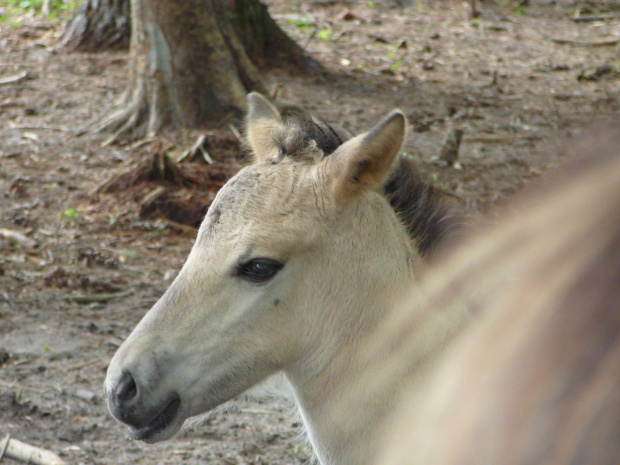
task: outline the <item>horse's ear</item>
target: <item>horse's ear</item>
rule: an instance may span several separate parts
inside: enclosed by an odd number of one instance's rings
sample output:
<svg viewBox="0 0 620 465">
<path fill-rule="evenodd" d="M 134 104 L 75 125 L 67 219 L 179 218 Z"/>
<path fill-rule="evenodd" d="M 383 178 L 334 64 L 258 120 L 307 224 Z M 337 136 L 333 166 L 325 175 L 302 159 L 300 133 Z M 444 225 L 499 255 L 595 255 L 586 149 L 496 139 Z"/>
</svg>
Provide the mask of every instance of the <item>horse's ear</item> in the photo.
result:
<svg viewBox="0 0 620 465">
<path fill-rule="evenodd" d="M 253 92 L 247 95 L 248 107 L 248 111 L 246 119 L 247 140 L 252 150 L 255 162 L 260 162 L 270 157 L 277 155 L 275 152 L 276 147 L 273 141 L 273 133 L 275 129 L 282 126 L 282 121 L 279 110 L 268 100 L 259 93 Z"/>
<path fill-rule="evenodd" d="M 368 132 L 355 137 L 344 143 L 330 156 L 325 159 L 325 173 L 328 184 L 328 188 L 337 203 L 343 204 L 356 198 L 368 191 L 376 189 L 385 182 L 393 169 L 406 139 L 406 119 L 402 112 L 397 110 L 392 112 Z"/>
</svg>

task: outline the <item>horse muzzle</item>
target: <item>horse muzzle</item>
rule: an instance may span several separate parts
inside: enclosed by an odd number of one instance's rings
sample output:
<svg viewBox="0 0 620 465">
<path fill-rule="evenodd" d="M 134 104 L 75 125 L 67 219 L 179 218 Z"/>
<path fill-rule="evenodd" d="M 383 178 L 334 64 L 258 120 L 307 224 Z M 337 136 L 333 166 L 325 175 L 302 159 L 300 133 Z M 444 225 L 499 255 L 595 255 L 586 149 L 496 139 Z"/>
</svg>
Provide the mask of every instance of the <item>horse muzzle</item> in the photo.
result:
<svg viewBox="0 0 620 465">
<path fill-rule="evenodd" d="M 170 438 L 179 430 L 183 422 L 179 415 L 181 407 L 181 397 L 174 392 L 154 400 L 152 393 L 149 399 L 145 394 L 147 391 L 129 371 L 123 371 L 119 376 L 109 375 L 106 379 L 106 395 L 109 410 L 113 417 L 129 426 L 128 435 L 131 439 L 139 440 L 149 443 L 153 443 Z"/>
</svg>

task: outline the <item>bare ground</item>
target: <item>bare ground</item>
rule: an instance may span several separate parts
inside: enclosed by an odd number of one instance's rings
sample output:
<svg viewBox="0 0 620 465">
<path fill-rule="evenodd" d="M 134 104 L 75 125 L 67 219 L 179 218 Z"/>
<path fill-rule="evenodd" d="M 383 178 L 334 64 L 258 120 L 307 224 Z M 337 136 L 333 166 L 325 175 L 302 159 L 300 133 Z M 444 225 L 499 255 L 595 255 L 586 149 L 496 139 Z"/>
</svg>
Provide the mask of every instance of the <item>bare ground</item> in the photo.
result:
<svg viewBox="0 0 620 465">
<path fill-rule="evenodd" d="M 120 97 L 126 82 L 126 53 L 67 54 L 52 47 L 61 29 L 45 20 L 30 18 L 15 27 L 0 23 L 0 79 L 28 72 L 24 80 L 0 85 L 0 240 L 0 433 L 59 453 L 69 463 L 95 464 L 204 462 L 229 464 L 302 463 L 310 456 L 298 435 L 298 421 L 283 401 L 274 400 L 255 405 L 237 404 L 167 443 L 151 446 L 125 440 L 123 429 L 108 416 L 101 388 L 107 364 L 117 347 L 172 280 L 191 246 L 195 230 L 170 219 L 157 214 L 140 215 L 140 202 L 159 185 L 167 186 L 169 199 L 206 205 L 224 181 L 242 165 L 243 153 L 227 119 L 202 130 L 171 130 L 152 140 L 101 147 L 106 137 L 82 131 Z M 483 2 L 480 19 L 470 19 L 467 5 L 452 1 L 421 1 L 404 8 L 381 2 L 288 1 L 272 0 L 271 11 L 281 24 L 327 68 L 325 73 L 294 77 L 283 71 L 271 71 L 265 78 L 280 99 L 303 105 L 329 120 L 356 131 L 366 128 L 396 106 L 408 115 L 411 133 L 406 149 L 428 177 L 460 199 L 473 212 L 488 212 L 538 176 L 563 162 L 562 147 L 590 127 L 620 114 L 620 11 L 614 2 L 535 4 L 520 11 Z M 178 157 L 201 134 L 206 134 L 214 164 L 207 167 L 199 162 L 181 164 L 188 180 L 182 188 L 167 181 L 145 180 L 126 190 L 103 193 L 95 191 L 102 183 L 146 158 L 163 152 Z M 459 171 L 435 160 L 450 128 L 464 129 Z M 576 12 L 609 14 L 606 20 L 579 22 L 570 19 Z M 17 242 L 6 237 L 7 230 L 28 238 Z"/>
</svg>

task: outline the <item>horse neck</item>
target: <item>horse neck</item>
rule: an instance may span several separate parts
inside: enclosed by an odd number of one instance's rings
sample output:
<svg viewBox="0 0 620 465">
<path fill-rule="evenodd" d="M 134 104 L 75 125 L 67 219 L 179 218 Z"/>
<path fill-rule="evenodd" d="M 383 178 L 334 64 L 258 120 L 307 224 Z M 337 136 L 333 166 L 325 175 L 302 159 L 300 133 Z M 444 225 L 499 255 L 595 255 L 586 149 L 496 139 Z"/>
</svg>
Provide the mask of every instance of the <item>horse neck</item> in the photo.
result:
<svg viewBox="0 0 620 465">
<path fill-rule="evenodd" d="M 390 377 L 393 382 L 373 386 L 373 375 L 381 377 L 388 358 L 393 355 L 394 347 L 384 343 L 382 338 L 385 322 L 397 320 L 402 311 L 414 314 L 410 307 L 401 305 L 404 294 L 415 298 L 417 285 L 413 273 L 418 268 L 419 258 L 411 247 L 411 241 L 391 210 L 385 211 L 375 205 L 363 213 L 355 212 L 355 224 L 373 224 L 371 236 L 358 249 L 345 252 L 359 258 L 354 271 L 347 263 L 332 276 L 356 275 L 356 279 L 346 296 L 337 295 L 330 301 L 332 308 L 324 308 L 320 311 L 329 315 L 332 320 L 331 326 L 321 328 L 322 339 L 310 356 L 285 370 L 311 443 L 322 465 L 363 465 L 371 462 L 383 438 L 383 424 L 389 418 L 405 384 L 424 379 L 426 371 L 436 357 L 459 330 L 461 323 L 467 319 L 467 313 L 461 305 L 448 309 L 440 309 L 428 324 L 411 334 L 412 341 L 416 349 L 402 376 Z M 348 247 L 347 243 L 335 241 L 333 253 Z"/>
<path fill-rule="evenodd" d="M 372 444 L 378 426 L 384 419 L 392 404 L 398 397 L 399 386 L 392 385 L 389 392 L 385 391 L 370 397 L 364 391 L 364 384 L 362 380 L 368 375 L 367 354 L 364 345 L 373 343 L 372 333 L 358 333 L 354 341 L 341 345 L 337 353 L 333 354 L 328 362 L 322 364 L 322 371 L 306 372 L 293 369 L 284 372 L 291 385 L 296 403 L 309 439 L 321 465 L 365 465 L 375 448 Z M 351 404 L 351 398 L 360 401 L 349 411 L 346 406 Z M 387 312 L 389 307 L 375 309 L 378 313 Z M 371 365 L 380 361 L 376 360 Z"/>
<path fill-rule="evenodd" d="M 286 369 L 285 373 L 290 382 L 310 440 L 321 463 L 325 465 L 335 463 L 342 465 L 350 463 L 362 464 L 367 457 L 350 457 L 351 451 L 364 453 L 365 445 L 350 447 L 358 442 L 357 436 L 361 430 L 371 430 L 372 417 L 381 416 L 385 399 L 379 399 L 379 404 L 368 406 L 373 412 L 354 412 L 334 418 L 332 408 L 340 405 L 350 396 L 364 395 L 359 390 L 359 380 L 367 371 L 364 349 L 372 342 L 374 334 L 391 312 L 400 296 L 414 284 L 414 270 L 420 261 L 404 228 L 386 202 L 376 200 L 352 210 L 350 223 L 341 226 L 349 232 L 330 238 L 330 248 L 323 255 L 329 257 L 356 257 L 355 261 L 331 259 L 330 272 L 337 280 L 344 278 L 353 280 L 339 292 L 335 292 L 320 303 L 319 313 L 321 320 L 317 321 L 316 338 L 306 357 Z M 362 235 L 365 240 L 353 242 Z M 365 230 L 355 230 L 356 226 Z"/>
<path fill-rule="evenodd" d="M 367 465 L 375 462 L 376 454 L 392 430 L 386 429 L 405 391 L 409 395 L 417 394 L 417 388 L 423 385 L 429 371 L 433 369 L 437 359 L 469 320 L 469 313 L 465 305 L 456 305 L 451 308 L 441 308 L 431 321 L 411 333 L 406 344 L 414 349 L 407 359 L 396 363 L 393 359 L 401 341 L 385 338 L 386 333 L 393 335 L 392 319 L 395 309 L 403 309 L 401 293 L 395 293 L 396 298 L 390 304 L 375 310 L 385 315 L 386 324 L 371 332 L 358 334 L 354 342 L 343 345 L 319 373 L 309 374 L 293 370 L 285 371 L 290 384 L 309 439 L 321 465 Z M 415 295 L 415 284 L 411 284 L 414 290 L 408 295 Z M 401 305 L 394 305 L 397 300 Z"/>
</svg>

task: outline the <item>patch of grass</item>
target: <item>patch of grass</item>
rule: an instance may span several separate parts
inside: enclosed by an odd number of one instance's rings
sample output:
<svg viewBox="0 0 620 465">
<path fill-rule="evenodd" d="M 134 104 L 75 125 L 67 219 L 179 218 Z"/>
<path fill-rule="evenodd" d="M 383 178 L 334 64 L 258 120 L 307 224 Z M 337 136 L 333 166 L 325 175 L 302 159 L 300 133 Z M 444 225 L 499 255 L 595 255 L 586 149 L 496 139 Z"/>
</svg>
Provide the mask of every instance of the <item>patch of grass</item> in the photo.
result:
<svg viewBox="0 0 620 465">
<path fill-rule="evenodd" d="M 75 226 L 83 221 L 79 214 L 85 210 L 81 207 L 75 208 L 70 207 L 63 212 L 61 216 L 65 223 L 71 227 L 75 227 Z"/>
<path fill-rule="evenodd" d="M 45 0 L 2 0 L 6 2 L 8 14 L 4 16 L 10 15 L 14 18 L 26 15 L 29 16 L 38 16 L 44 13 Z M 55 18 L 60 14 L 64 12 L 74 10 L 78 5 L 78 0 L 48 0 L 47 5 L 47 16 L 51 19 Z"/>
</svg>

